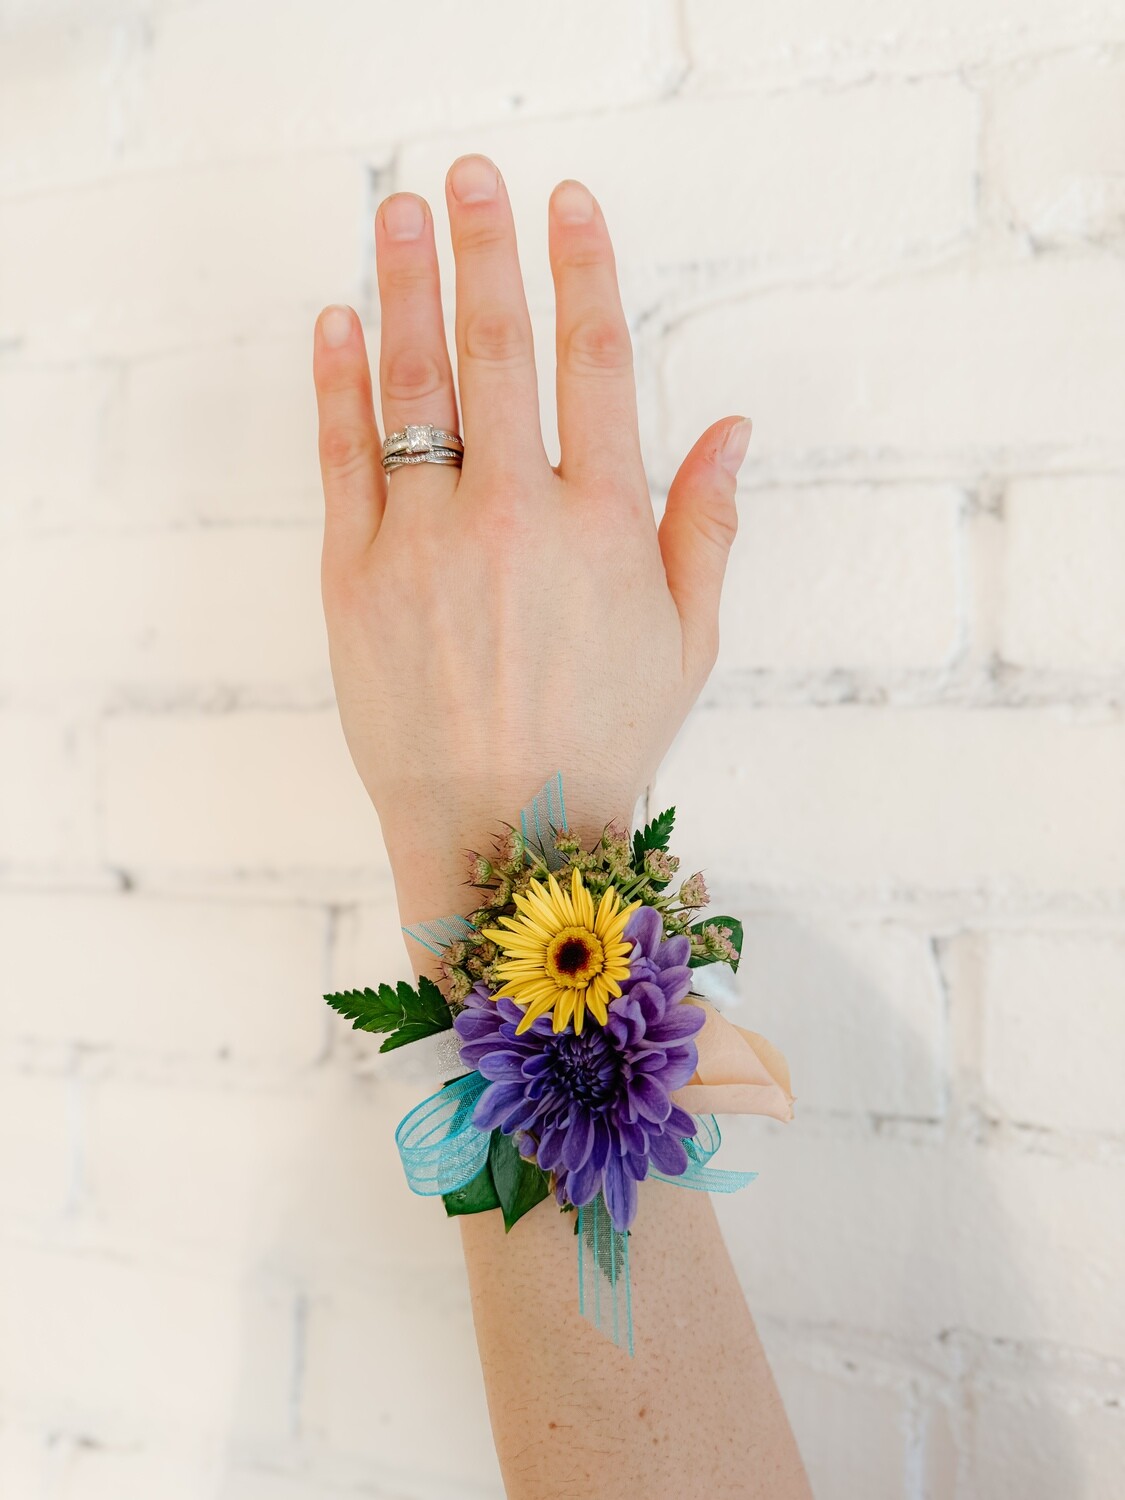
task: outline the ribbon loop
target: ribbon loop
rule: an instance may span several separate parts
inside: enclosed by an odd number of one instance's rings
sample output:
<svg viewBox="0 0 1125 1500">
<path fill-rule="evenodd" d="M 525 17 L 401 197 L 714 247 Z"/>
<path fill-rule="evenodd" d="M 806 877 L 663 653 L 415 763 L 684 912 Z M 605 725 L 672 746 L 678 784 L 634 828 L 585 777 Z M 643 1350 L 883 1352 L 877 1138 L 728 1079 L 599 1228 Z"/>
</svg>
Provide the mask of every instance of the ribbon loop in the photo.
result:
<svg viewBox="0 0 1125 1500">
<path fill-rule="evenodd" d="M 474 1070 L 430 1096 L 408 1113 L 396 1128 L 395 1139 L 409 1186 L 419 1196 L 435 1196 L 454 1191 L 470 1182 L 486 1164 L 490 1134 L 479 1130 L 472 1123 L 473 1108 L 487 1086 L 486 1080 Z"/>
</svg>

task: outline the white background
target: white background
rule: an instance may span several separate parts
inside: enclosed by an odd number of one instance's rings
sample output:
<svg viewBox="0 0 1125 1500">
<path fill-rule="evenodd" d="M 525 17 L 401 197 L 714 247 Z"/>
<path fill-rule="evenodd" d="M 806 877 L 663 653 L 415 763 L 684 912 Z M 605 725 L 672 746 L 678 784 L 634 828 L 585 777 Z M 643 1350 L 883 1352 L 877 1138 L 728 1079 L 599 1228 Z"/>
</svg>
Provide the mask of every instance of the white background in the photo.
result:
<svg viewBox="0 0 1125 1500">
<path fill-rule="evenodd" d="M 1125 877 L 1125 5 L 1089 0 L 704 3 L 441 4 L 0 0 L 0 1491 L 7 1500 L 455 1500 L 499 1495 L 455 1229 L 404 1187 L 390 1130 L 424 1085 L 373 1063 L 374 1044 L 329 1016 L 321 991 L 408 973 L 377 824 L 345 752 L 331 692 L 318 592 L 320 510 L 309 365 L 312 320 L 326 301 L 352 301 L 377 340 L 370 219 L 383 194 L 408 187 L 432 201 L 448 270 L 442 177 L 461 151 L 493 153 L 513 193 L 538 341 L 548 445 L 555 457 L 545 203 L 554 181 L 578 175 L 599 195 L 614 236 L 635 344 L 647 462 L 657 508 L 682 453 L 710 421 L 740 411 L 755 418 L 717 670 L 651 794 L 650 813 L 675 801 L 684 871 L 704 867 L 719 910 L 746 917 L 746 960 L 728 998 L 790 1057 L 797 1120 L 730 1122 L 724 1156 L 761 1177 L 720 1212 L 821 1500 L 1110 1500 L 1123 1474 Z"/>
</svg>

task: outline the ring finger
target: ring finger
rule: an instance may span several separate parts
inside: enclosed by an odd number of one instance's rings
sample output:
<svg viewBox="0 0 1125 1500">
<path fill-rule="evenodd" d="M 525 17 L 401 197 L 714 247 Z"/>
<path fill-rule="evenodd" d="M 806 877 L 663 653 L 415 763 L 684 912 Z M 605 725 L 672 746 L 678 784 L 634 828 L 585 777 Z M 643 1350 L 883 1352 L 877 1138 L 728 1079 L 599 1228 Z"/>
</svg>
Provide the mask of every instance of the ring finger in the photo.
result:
<svg viewBox="0 0 1125 1500">
<path fill-rule="evenodd" d="M 439 275 L 432 218 L 425 200 L 411 193 L 397 193 L 384 200 L 377 215 L 375 229 L 377 268 L 381 307 L 379 380 L 384 429 L 388 436 L 410 424 L 428 424 L 458 432 L 457 405 L 443 322 Z M 416 465 L 427 473 L 437 473 L 437 465 Z"/>
</svg>

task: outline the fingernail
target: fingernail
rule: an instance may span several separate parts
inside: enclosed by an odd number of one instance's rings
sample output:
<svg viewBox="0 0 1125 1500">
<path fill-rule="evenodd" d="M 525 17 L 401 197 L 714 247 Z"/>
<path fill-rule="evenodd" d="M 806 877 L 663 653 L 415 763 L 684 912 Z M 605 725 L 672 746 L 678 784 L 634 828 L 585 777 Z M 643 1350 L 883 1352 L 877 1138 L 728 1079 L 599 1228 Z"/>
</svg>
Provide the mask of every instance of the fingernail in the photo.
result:
<svg viewBox="0 0 1125 1500">
<path fill-rule="evenodd" d="M 348 341 L 352 331 L 354 315 L 349 307 L 336 305 L 326 309 L 321 320 L 321 331 L 324 342 L 330 347 L 340 347 Z"/>
<path fill-rule="evenodd" d="M 451 170 L 451 186 L 454 195 L 461 204 L 469 204 L 491 200 L 496 196 L 498 188 L 498 173 L 492 163 L 485 157 L 478 155 L 468 155 L 457 160 Z"/>
<path fill-rule="evenodd" d="M 745 458 L 751 436 L 752 422 L 748 418 L 743 418 L 733 425 L 729 431 L 718 457 L 719 464 L 732 476 L 737 475 Z"/>
<path fill-rule="evenodd" d="M 425 219 L 424 211 L 420 199 L 410 194 L 398 194 L 387 199 L 383 207 L 383 221 L 389 237 L 394 240 L 405 241 L 419 238 L 423 230 Z"/>
<path fill-rule="evenodd" d="M 554 201 L 556 215 L 562 223 L 583 223 L 591 220 L 594 213 L 594 200 L 589 191 L 578 181 L 565 181 L 556 190 Z"/>
</svg>

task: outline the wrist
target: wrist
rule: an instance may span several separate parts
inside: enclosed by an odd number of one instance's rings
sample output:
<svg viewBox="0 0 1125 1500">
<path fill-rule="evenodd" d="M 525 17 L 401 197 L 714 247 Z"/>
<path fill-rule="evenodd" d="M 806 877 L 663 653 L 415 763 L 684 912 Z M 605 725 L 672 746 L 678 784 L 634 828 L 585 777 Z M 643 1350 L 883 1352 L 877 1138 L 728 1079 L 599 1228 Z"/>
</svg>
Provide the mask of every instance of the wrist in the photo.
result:
<svg viewBox="0 0 1125 1500">
<path fill-rule="evenodd" d="M 523 786 L 508 792 L 502 791 L 464 803 L 412 800 L 417 816 L 393 814 L 382 820 L 383 836 L 394 880 L 401 924 L 407 925 L 455 912 L 466 913 L 478 907 L 480 894 L 471 883 L 471 854 L 492 856 L 495 840 L 503 835 L 508 824 L 519 828 L 519 813 L 535 789 Z M 587 848 L 594 846 L 608 822 L 630 829 L 636 800 L 617 792 L 590 788 L 581 796 L 572 794 L 569 776 L 565 811 L 567 828 Z"/>
</svg>

